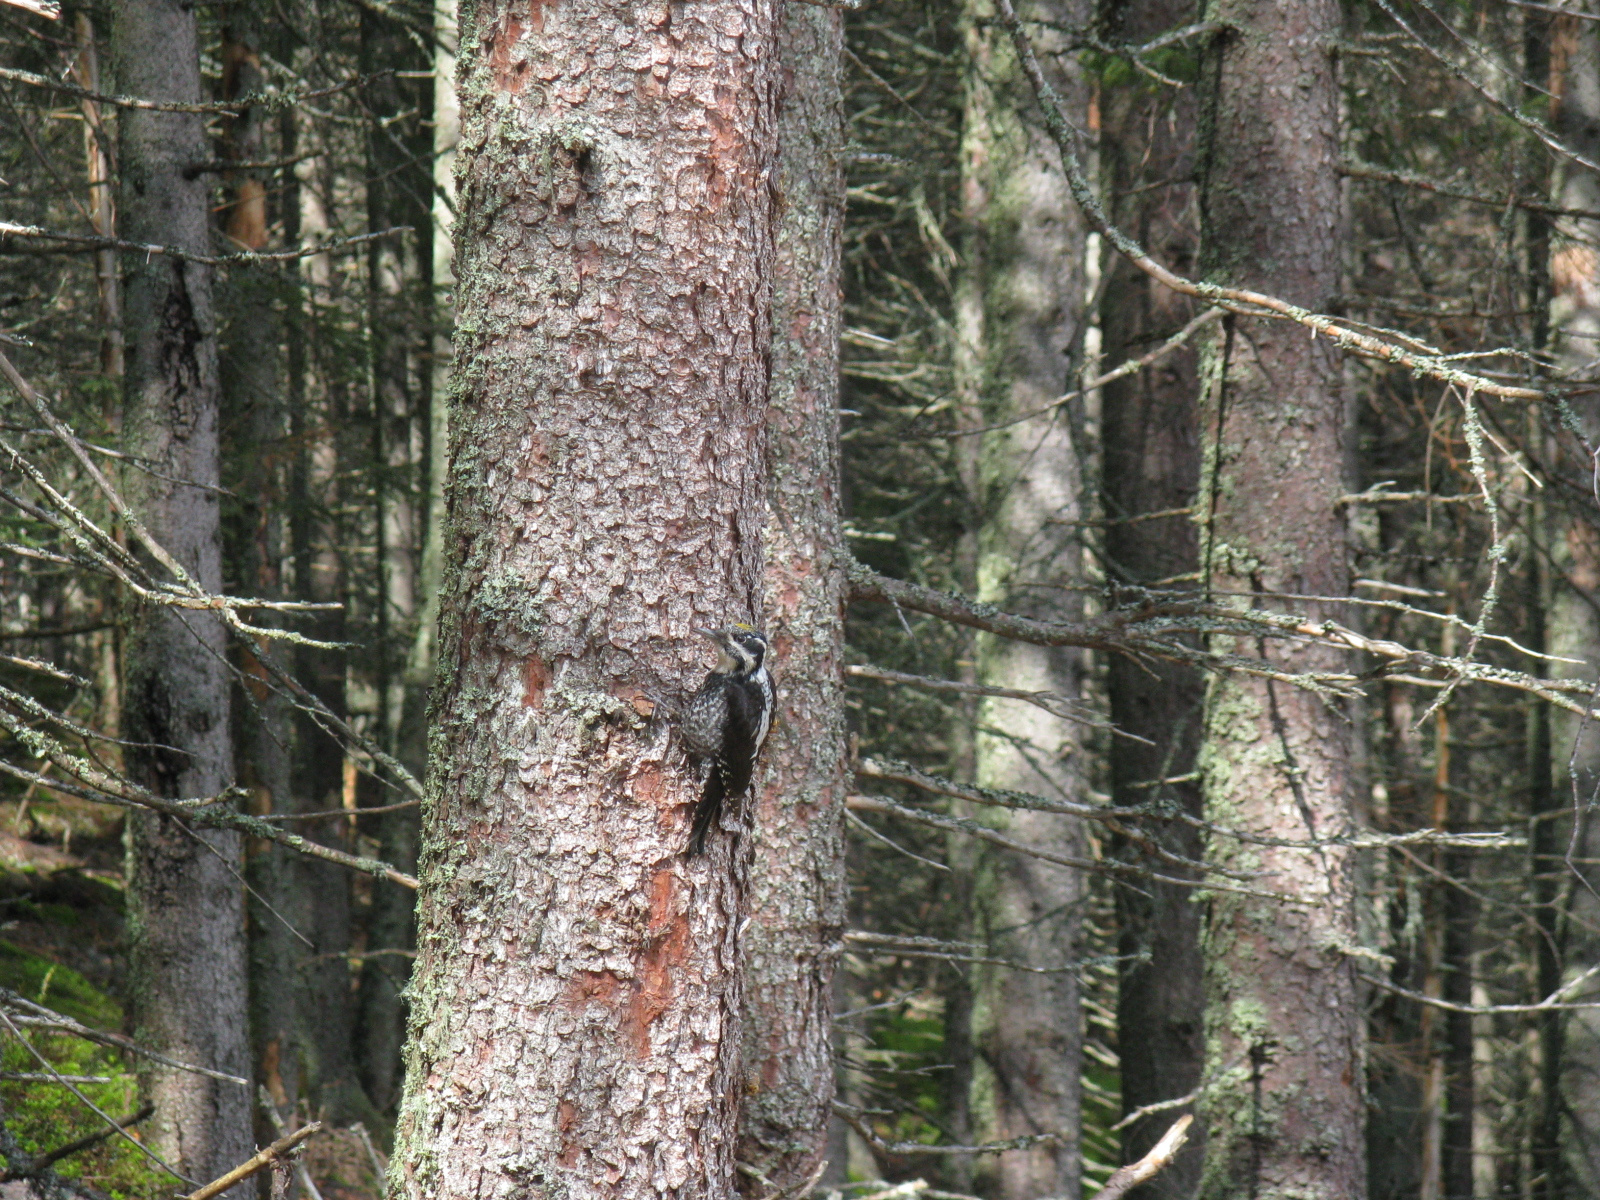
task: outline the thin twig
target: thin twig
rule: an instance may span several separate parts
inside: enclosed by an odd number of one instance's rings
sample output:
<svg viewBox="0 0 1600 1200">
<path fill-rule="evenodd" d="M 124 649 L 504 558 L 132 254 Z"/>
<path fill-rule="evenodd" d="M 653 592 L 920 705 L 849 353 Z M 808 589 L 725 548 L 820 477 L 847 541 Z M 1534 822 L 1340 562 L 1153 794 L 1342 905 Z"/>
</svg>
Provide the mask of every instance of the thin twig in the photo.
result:
<svg viewBox="0 0 1600 1200">
<path fill-rule="evenodd" d="M 14 1015 L 16 1022 L 24 1026 L 69 1033 L 86 1040 L 125 1051 L 175 1069 L 247 1087 L 251 1086 L 248 1080 L 223 1072 L 176 1060 L 149 1049 L 120 1034 L 95 1029 L 7 989 L 0 988 L 0 1003 L 35 1014 L 31 1016 Z"/>
</svg>

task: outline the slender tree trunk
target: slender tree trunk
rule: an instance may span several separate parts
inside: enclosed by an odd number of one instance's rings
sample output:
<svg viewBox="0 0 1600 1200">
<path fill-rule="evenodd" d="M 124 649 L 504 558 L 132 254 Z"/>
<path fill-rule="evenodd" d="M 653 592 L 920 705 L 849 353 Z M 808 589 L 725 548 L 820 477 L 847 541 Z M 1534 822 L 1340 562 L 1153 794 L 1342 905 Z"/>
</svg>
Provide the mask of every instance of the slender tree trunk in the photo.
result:
<svg viewBox="0 0 1600 1200">
<path fill-rule="evenodd" d="M 1043 619 L 1070 619 L 1079 614 L 1073 586 L 1083 578 L 1077 520 L 1083 515 L 1081 465 L 1086 453 L 1071 410 L 1050 404 L 1069 389 L 1085 316 L 1084 227 L 1066 192 L 1053 144 L 1022 118 L 1028 92 L 1007 36 L 994 25 L 989 0 L 974 0 L 965 13 L 968 60 L 962 151 L 962 201 L 966 224 L 959 301 L 961 354 L 958 376 L 970 422 L 989 431 L 973 436 L 978 598 Z M 1081 1024 L 1075 963 L 1085 893 L 1081 875 L 1022 855 L 985 852 L 976 882 L 980 927 L 994 955 L 1056 970 L 1049 974 L 980 967 L 975 974 L 979 1020 L 974 1035 L 993 1080 L 993 1137 L 1059 1133 L 1060 1140 L 1000 1155 L 999 1194 L 1007 1200 L 1078 1194 Z M 1010 700 L 984 700 L 979 706 L 975 764 L 978 783 L 1061 798 L 1081 794 L 1077 726 L 1036 706 Z M 981 683 L 1077 696 L 1082 665 L 1079 654 L 978 636 L 977 673 Z M 1054 814 L 991 810 L 980 815 L 1023 841 L 1066 855 L 1083 853 L 1079 822 Z M 1091 6 L 1078 0 L 1035 5 L 1029 17 L 1062 26 L 1082 24 Z M 1057 82 L 1069 104 L 1086 112 L 1082 81 L 1066 71 Z"/>
<path fill-rule="evenodd" d="M 1363 1010 L 1347 948 L 1357 944 L 1353 852 L 1321 841 L 1353 832 L 1349 730 L 1340 713 L 1323 698 L 1276 681 L 1230 674 L 1213 676 L 1208 688 L 1201 767 L 1208 818 L 1244 833 L 1319 843 L 1314 849 L 1272 848 L 1213 836 L 1210 849 L 1218 864 L 1252 871 L 1252 886 L 1288 896 L 1288 904 L 1223 892 L 1212 895 L 1206 932 L 1208 1144 L 1201 1196 L 1357 1200 L 1365 1195 Z M 1199 169 L 1203 270 L 1209 279 L 1262 289 L 1311 308 L 1326 309 L 1340 280 L 1339 97 L 1333 57 L 1342 26 L 1337 0 L 1282 5 L 1262 0 L 1212 0 L 1203 16 L 1226 25 L 1207 48 L 1202 69 Z M 1223 603 L 1262 593 L 1343 597 L 1349 586 L 1343 518 L 1344 414 L 1338 357 L 1331 347 L 1284 323 L 1231 317 L 1209 348 L 1203 387 L 1202 565 L 1209 590 Z M 1348 670 L 1343 656 L 1330 650 L 1277 646 L 1212 635 L 1213 650 L 1253 655 L 1268 652 L 1289 670 Z M 1340 603 L 1308 603 L 1312 615 L 1343 616 Z"/>
<path fill-rule="evenodd" d="M 239 838 L 231 833 L 186 831 L 171 819 L 135 814 L 129 820 L 128 887 L 131 1022 L 139 1040 L 173 1058 L 248 1076 L 244 915 Z M 124 444 L 127 452 L 161 473 L 128 472 L 122 483 L 153 534 L 203 587 L 221 588 L 218 482 L 218 384 L 211 269 L 168 257 L 133 255 L 126 259 Z M 214 797 L 233 781 L 225 631 L 214 615 L 147 605 L 132 613 L 125 646 L 126 765 L 131 776 L 164 796 Z M 207 182 L 186 177 L 185 167 L 210 157 L 201 116 L 124 108 L 119 119 L 123 236 L 204 254 L 211 250 Z M 157 1113 L 145 1130 L 154 1147 L 191 1178 L 209 1180 L 251 1154 L 250 1095 L 246 1088 L 143 1061 L 140 1078 Z M 127 0 L 113 9 L 112 42 L 119 90 L 145 99 L 192 103 L 203 100 L 194 9 L 175 0 Z"/>
<path fill-rule="evenodd" d="M 419 776 L 426 758 L 425 710 L 432 633 L 419 651 L 417 623 L 426 519 L 427 450 L 432 402 L 432 374 L 417 363 L 432 341 L 432 190 L 432 130 L 413 117 L 434 94 L 392 74 L 369 88 L 367 219 L 371 231 L 407 225 L 413 234 L 374 240 L 368 255 L 368 327 L 379 596 L 374 634 L 379 736 Z M 402 991 L 409 973 L 405 955 L 414 945 L 414 897 L 402 888 L 374 889 L 367 925 L 367 956 L 362 966 L 357 1030 L 362 1083 L 379 1110 L 391 1111 L 399 1100 L 404 1017 Z M 371 9 L 361 10 L 361 54 L 364 71 L 425 70 L 433 66 L 398 19 Z M 415 868 L 419 822 L 416 810 L 399 810 L 371 820 L 382 857 L 409 872 Z M 393 797 L 377 792 L 382 804 Z"/>
<path fill-rule="evenodd" d="M 285 488 L 282 462 L 285 428 L 279 364 L 283 327 L 276 305 L 284 284 L 278 268 L 240 267 L 221 282 L 218 302 L 224 322 L 220 377 L 224 428 L 230 432 L 224 476 L 235 499 L 227 554 L 238 566 L 241 590 L 253 596 L 283 597 Z M 299 1099 L 297 976 L 303 954 L 299 940 L 310 927 L 311 900 L 298 886 L 297 857 L 270 842 L 253 839 L 246 847 L 246 875 L 254 894 L 248 898 L 251 1038 L 257 1077 L 286 1119 Z M 265 682 L 265 673 L 253 654 L 240 654 L 243 682 L 234 695 L 235 741 L 239 782 L 248 789 L 250 810 L 260 815 L 295 811 L 292 783 L 293 711 L 286 698 Z M 240 169 L 225 177 L 232 202 L 221 217 L 226 234 L 240 249 L 259 250 L 267 244 L 266 186 L 254 171 Z M 221 54 L 224 64 L 222 99 L 231 101 L 260 90 L 263 83 L 255 25 L 241 13 L 226 31 Z M 234 161 L 266 160 L 264 111 L 253 106 L 229 120 L 222 143 L 226 157 Z M 277 1135 L 263 1114 L 256 1121 L 257 1140 L 266 1143 Z M 273 652 L 261 645 L 256 654 Z"/>
<path fill-rule="evenodd" d="M 772 305 L 772 362 L 768 417 L 767 513 L 764 529 L 766 631 L 773 645 L 775 676 L 783 682 L 779 709 L 760 782 L 749 926 L 745 936 L 744 1095 L 738 1151 L 740 1191 L 753 1198 L 804 1187 L 823 1169 L 834 1084 L 832 980 L 844 924 L 844 842 L 841 825 L 847 773 L 842 682 L 844 549 L 840 524 L 839 401 L 840 240 L 844 208 L 841 73 L 842 19 L 837 11 L 801 4 L 784 4 L 779 31 L 777 216 Z"/>
<path fill-rule="evenodd" d="M 639 714 L 695 688 L 709 665 L 693 627 L 759 618 L 772 206 L 776 18 L 764 2 L 728 0 L 683 8 L 611 8 L 588 2 L 530 9 L 503 0 L 481 0 L 462 9 L 462 167 L 458 233 L 459 322 L 442 620 L 406 1083 L 391 1172 L 396 1195 L 441 1200 L 559 1189 L 568 1197 L 729 1196 L 737 1131 L 743 870 L 753 834 L 714 830 L 706 855 L 683 858 L 698 781 L 665 724 Z"/>
<path fill-rule="evenodd" d="M 1156 365 L 1104 388 L 1101 409 L 1105 571 L 1115 582 L 1145 587 L 1191 575 L 1198 567 L 1198 544 L 1192 513 L 1199 477 L 1196 352 L 1186 346 Z M 1201 923 L 1203 911 L 1190 888 L 1145 878 L 1116 889 L 1119 935 L 1118 1045 L 1123 1112 L 1189 1095 L 1200 1085 L 1204 1055 Z M 1173 269 L 1191 271 L 1197 235 L 1193 198 L 1194 88 L 1160 89 L 1138 78 L 1101 91 L 1101 163 L 1109 184 L 1114 219 Z M 1145 742 L 1119 739 L 1110 754 L 1111 790 L 1119 807 L 1158 802 L 1200 816 L 1200 788 L 1194 779 L 1204 682 L 1193 668 L 1112 656 L 1106 666 L 1112 722 Z M 1110 366 L 1145 353 L 1179 330 L 1194 314 L 1194 304 L 1161 287 L 1117 255 L 1110 255 L 1101 308 L 1102 361 Z M 1139 0 L 1104 6 L 1111 42 L 1139 45 L 1191 18 L 1192 0 Z M 1204 1137 L 1194 1130 L 1179 1159 L 1133 1196 L 1185 1200 L 1194 1193 L 1204 1152 Z M 1192 861 L 1204 857 L 1199 831 L 1179 821 L 1149 822 L 1144 832 L 1165 848 Z M 1162 1111 L 1136 1122 L 1123 1134 L 1123 1162 L 1141 1159 L 1171 1123 L 1172 1113 Z M 1122 859 L 1155 867 L 1154 856 L 1128 844 L 1116 849 Z M 1159 871 L 1168 876 L 1190 874 L 1164 860 Z"/>
<path fill-rule="evenodd" d="M 306 304 L 318 281 L 315 260 L 303 260 L 286 308 L 285 399 L 293 457 L 289 464 L 289 544 L 296 599 L 345 605 L 348 600 L 341 553 L 341 466 L 346 460 L 340 431 L 350 423 L 342 392 L 334 382 L 326 390 L 328 410 L 318 413 L 308 392 L 319 325 Z M 371 1115 L 356 1080 L 350 976 L 351 916 L 349 871 L 319 860 L 301 857 L 292 863 L 294 892 L 311 900 L 308 933 L 314 947 L 301 950 L 296 966 L 299 1071 L 309 1108 L 335 1121 Z M 345 758 L 339 746 L 304 712 L 296 713 L 292 788 L 299 812 L 319 812 L 342 807 Z M 346 715 L 344 652 L 296 647 L 293 657 L 297 677 L 335 714 Z M 282 201 L 286 243 L 296 244 L 302 239 L 302 187 L 292 174 Z M 348 641 L 346 607 L 316 614 L 308 621 L 315 639 L 337 643 Z M 343 849 L 348 823 L 340 817 L 296 824 L 304 837 Z M 299 142 L 299 116 L 291 109 L 280 113 L 280 142 L 284 157 L 294 158 Z"/>
</svg>

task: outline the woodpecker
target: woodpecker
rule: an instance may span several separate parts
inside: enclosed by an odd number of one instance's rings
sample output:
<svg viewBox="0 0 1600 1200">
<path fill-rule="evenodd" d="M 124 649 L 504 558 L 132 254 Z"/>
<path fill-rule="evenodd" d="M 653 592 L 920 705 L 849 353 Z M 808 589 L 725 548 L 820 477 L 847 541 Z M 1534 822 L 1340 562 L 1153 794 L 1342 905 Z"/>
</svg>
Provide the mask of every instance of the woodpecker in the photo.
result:
<svg viewBox="0 0 1600 1200">
<path fill-rule="evenodd" d="M 764 636 L 746 623 L 722 629 L 695 629 L 716 646 L 720 659 L 688 704 L 679 727 L 689 754 L 711 764 L 701 797 L 694 814 L 688 852 L 691 858 L 702 853 L 707 833 L 720 816 L 725 800 L 738 800 L 749 790 L 754 764 L 769 731 L 775 707 L 775 686 L 763 662 L 769 646 Z"/>
</svg>

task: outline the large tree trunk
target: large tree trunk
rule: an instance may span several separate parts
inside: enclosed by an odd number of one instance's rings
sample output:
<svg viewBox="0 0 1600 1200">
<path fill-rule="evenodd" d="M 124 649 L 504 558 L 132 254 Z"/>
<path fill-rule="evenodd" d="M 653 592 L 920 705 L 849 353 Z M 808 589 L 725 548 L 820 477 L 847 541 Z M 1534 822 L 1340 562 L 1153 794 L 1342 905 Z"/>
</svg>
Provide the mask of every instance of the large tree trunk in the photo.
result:
<svg viewBox="0 0 1600 1200">
<path fill-rule="evenodd" d="M 693 627 L 760 618 L 762 491 L 770 313 L 775 17 L 759 0 L 619 9 L 592 2 L 529 9 L 505 0 L 481 0 L 462 9 L 458 331 L 444 592 L 406 1081 L 391 1177 L 397 1195 L 438 1200 L 561 1189 L 568 1196 L 729 1196 L 737 1131 L 742 896 L 738 865 L 753 836 L 714 829 L 705 856 L 683 857 L 698 781 L 665 723 L 644 721 L 651 699 L 680 700 L 710 665 Z"/>
<path fill-rule="evenodd" d="M 1213 676 L 1208 689 L 1201 766 L 1208 819 L 1248 834 L 1321 843 L 1311 850 L 1271 847 L 1214 835 L 1209 849 L 1218 864 L 1252 871 L 1251 884 L 1293 898 L 1289 904 L 1221 891 L 1212 895 L 1206 934 L 1208 1089 L 1203 1105 L 1209 1140 L 1201 1196 L 1357 1200 L 1365 1194 L 1363 1012 L 1347 947 L 1356 945 L 1353 852 L 1322 841 L 1352 832 L 1349 728 L 1334 705 L 1308 691 L 1238 673 Z M 1340 266 L 1339 97 L 1332 58 L 1341 29 L 1338 0 L 1283 5 L 1262 0 L 1212 0 L 1203 15 L 1227 27 L 1213 36 L 1202 65 L 1199 169 L 1203 270 L 1209 279 L 1262 290 L 1323 310 L 1338 291 Z M 1202 563 L 1207 586 L 1220 602 L 1241 604 L 1254 593 L 1344 597 L 1349 586 L 1343 518 L 1344 418 L 1338 355 L 1290 324 L 1231 317 L 1210 347 L 1203 377 Z M 1290 671 L 1348 670 L 1343 655 L 1326 649 L 1278 645 L 1269 652 Z M 1255 641 L 1213 635 L 1213 650 L 1253 655 L 1264 649 Z M 1303 602 L 1313 615 L 1341 616 L 1341 604 Z"/>
<path fill-rule="evenodd" d="M 834 1088 L 832 982 L 844 921 L 844 843 L 841 826 L 847 769 L 842 688 L 844 549 L 840 521 L 838 394 L 841 230 L 844 210 L 840 73 L 841 14 L 806 4 L 784 4 L 779 34 L 777 218 L 772 304 L 772 365 L 768 417 L 767 515 L 764 529 L 766 626 L 783 689 L 758 793 L 757 832 L 745 948 L 744 1097 L 738 1152 L 741 1191 L 752 1198 L 803 1187 L 821 1171 Z"/>
<path fill-rule="evenodd" d="M 1084 225 L 1068 197 L 1053 144 L 1021 117 L 1029 94 L 1007 35 L 995 26 L 989 0 L 974 0 L 965 15 L 968 58 L 962 144 L 963 277 L 958 287 L 958 384 L 968 425 L 991 430 L 968 438 L 975 456 L 968 473 L 976 511 L 976 587 L 980 600 L 1043 619 L 1071 619 L 1079 611 L 1073 586 L 1081 582 L 1081 424 L 1067 406 L 1050 406 L 1071 387 L 1085 305 Z M 998 1158 L 999 1196 L 1011 1200 L 1078 1194 L 1081 1022 L 1075 964 L 1085 891 L 1080 874 L 1022 855 L 985 849 L 979 858 L 975 892 L 979 931 L 994 956 L 1052 969 L 1047 973 L 978 967 L 974 974 L 977 1048 L 993 1080 L 992 1137 L 1058 1133 L 1059 1140 L 1005 1153 Z M 979 784 L 1064 799 L 1081 795 L 1078 726 L 1038 707 L 1014 700 L 985 700 L 979 705 L 974 767 Z M 1077 697 L 1082 666 L 1078 653 L 978 636 L 977 675 L 980 683 Z M 1082 854 L 1083 832 L 1074 818 L 1017 810 L 990 810 L 977 814 L 1021 841 L 1064 855 Z M 1037 4 L 1027 16 L 1068 27 L 1081 23 L 1090 7 L 1076 0 Z M 1086 110 L 1082 81 L 1067 73 L 1056 82 L 1074 111 Z"/>
<path fill-rule="evenodd" d="M 237 834 L 184 830 L 172 819 L 137 814 L 129 819 L 128 874 L 131 1021 L 140 1041 L 176 1059 L 248 1076 L 243 893 L 236 874 L 242 864 Z M 218 383 L 211 268 L 162 256 L 126 256 L 124 445 L 128 453 L 160 473 L 126 472 L 123 486 L 153 534 L 204 588 L 221 588 L 217 427 Z M 214 615 L 150 605 L 132 613 L 125 643 L 126 765 L 131 776 L 160 794 L 175 797 L 216 796 L 233 778 L 225 630 Z M 202 254 L 211 250 L 207 182 L 186 176 L 186 167 L 210 157 L 201 116 L 126 109 L 119 115 L 122 233 L 131 240 L 163 244 Z M 146 1132 L 154 1148 L 191 1178 L 208 1180 L 251 1154 L 249 1089 L 143 1061 L 141 1082 L 157 1113 Z M 112 40 L 119 91 L 147 99 L 194 103 L 202 100 L 196 22 L 192 7 L 173 0 L 127 0 L 113 9 Z"/>
<path fill-rule="evenodd" d="M 1105 388 L 1101 408 L 1105 569 L 1115 582 L 1143 587 L 1193 574 L 1199 564 L 1196 530 L 1190 510 L 1198 487 L 1199 459 L 1196 353 L 1186 346 L 1155 365 Z M 1118 1045 L 1123 1112 L 1190 1095 L 1201 1081 L 1204 1051 L 1200 907 L 1190 887 L 1142 878 L 1116 888 L 1119 933 Z M 1188 273 L 1195 253 L 1192 170 L 1195 117 L 1194 88 L 1161 89 L 1138 77 L 1101 91 L 1101 163 L 1108 175 L 1114 219 L 1162 262 Z M 1144 742 L 1119 738 L 1109 759 L 1112 796 L 1119 807 L 1161 802 L 1198 817 L 1201 791 L 1192 778 L 1199 738 L 1203 680 L 1194 668 L 1111 656 L 1106 668 L 1112 722 Z M 1195 314 L 1192 302 L 1164 288 L 1117 255 L 1110 255 L 1101 308 L 1102 356 L 1108 366 L 1142 355 L 1175 333 Z M 1182 24 L 1193 14 L 1192 0 L 1140 0 L 1130 4 L 1105 3 L 1109 39 L 1120 44 L 1139 44 Z M 1194 1194 L 1204 1150 L 1204 1138 L 1193 1132 L 1177 1161 L 1134 1195 L 1179 1200 Z M 1150 822 L 1143 832 L 1177 855 L 1197 861 L 1203 854 L 1199 831 L 1179 821 Z M 1133 1123 L 1123 1135 L 1124 1162 L 1144 1156 L 1169 1125 L 1173 1114 L 1162 1112 Z M 1116 847 L 1118 857 L 1177 876 L 1183 870 L 1130 843 Z M 1163 778 L 1186 781 L 1152 787 Z"/>
</svg>

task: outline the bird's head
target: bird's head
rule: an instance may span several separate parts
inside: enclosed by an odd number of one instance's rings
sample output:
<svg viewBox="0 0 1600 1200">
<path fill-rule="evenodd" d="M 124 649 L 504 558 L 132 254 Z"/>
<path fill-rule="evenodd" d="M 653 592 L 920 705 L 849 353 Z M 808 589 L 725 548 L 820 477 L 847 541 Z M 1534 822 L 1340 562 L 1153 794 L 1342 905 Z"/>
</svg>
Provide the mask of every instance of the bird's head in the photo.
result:
<svg viewBox="0 0 1600 1200">
<path fill-rule="evenodd" d="M 737 623 L 721 629 L 701 628 L 694 631 L 712 642 L 718 650 L 719 660 L 716 669 L 719 673 L 748 675 L 762 667 L 768 644 L 764 636 L 751 625 Z"/>
</svg>

